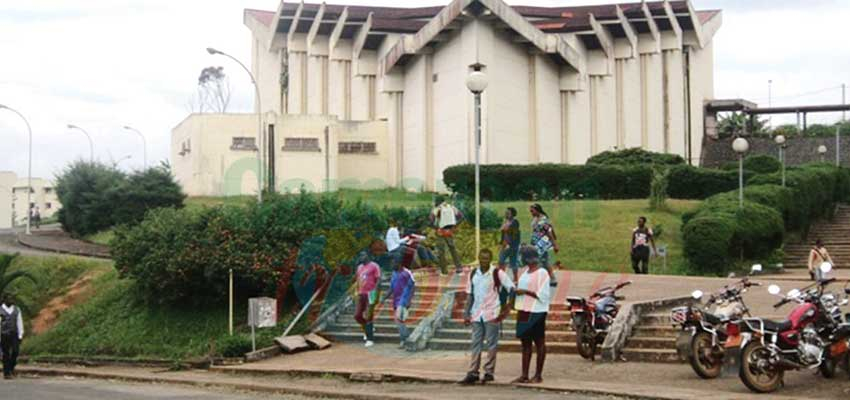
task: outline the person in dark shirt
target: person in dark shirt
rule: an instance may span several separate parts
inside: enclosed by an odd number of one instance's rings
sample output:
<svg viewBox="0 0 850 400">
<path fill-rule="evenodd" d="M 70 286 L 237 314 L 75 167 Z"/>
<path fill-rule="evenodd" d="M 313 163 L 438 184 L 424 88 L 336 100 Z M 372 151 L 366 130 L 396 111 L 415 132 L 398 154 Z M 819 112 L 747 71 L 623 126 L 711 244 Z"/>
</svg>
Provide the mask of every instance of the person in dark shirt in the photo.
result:
<svg viewBox="0 0 850 400">
<path fill-rule="evenodd" d="M 633 229 L 631 239 L 630 251 L 633 270 L 637 274 L 648 274 L 648 267 L 650 255 L 650 245 L 651 243 L 653 253 L 657 253 L 652 230 L 646 226 L 646 218 L 642 216 L 638 218 L 637 227 Z"/>
<path fill-rule="evenodd" d="M 518 280 L 519 258 L 519 250 L 521 238 L 520 225 L 516 218 L 517 214 L 517 210 L 513 207 L 507 207 L 505 214 L 505 219 L 501 227 L 502 239 L 502 249 L 499 254 L 499 267 L 509 266 L 512 272 L 514 281 Z"/>
</svg>

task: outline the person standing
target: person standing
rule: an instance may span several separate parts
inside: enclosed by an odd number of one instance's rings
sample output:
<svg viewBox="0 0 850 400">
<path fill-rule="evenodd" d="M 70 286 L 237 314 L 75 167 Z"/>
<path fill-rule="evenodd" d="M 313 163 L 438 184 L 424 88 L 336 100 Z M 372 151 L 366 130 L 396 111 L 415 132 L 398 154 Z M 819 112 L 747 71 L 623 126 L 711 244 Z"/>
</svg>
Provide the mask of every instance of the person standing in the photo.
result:
<svg viewBox="0 0 850 400">
<path fill-rule="evenodd" d="M 834 266 L 834 263 L 831 257 L 820 238 L 816 240 L 815 246 L 811 249 L 808 261 L 808 270 L 811 280 L 818 280 L 823 279 L 823 273 L 820 268 L 821 263 L 828 262 Z"/>
<path fill-rule="evenodd" d="M 9 295 L 5 295 L 0 306 L 0 352 L 2 352 L 3 375 L 5 379 L 10 379 L 14 377 L 20 345 L 24 334 L 24 329 L 22 315 L 20 309 L 16 306 L 13 298 Z"/>
<path fill-rule="evenodd" d="M 517 210 L 512 207 L 507 207 L 505 214 L 505 220 L 501 226 L 502 240 L 502 249 L 499 254 L 499 263 L 500 267 L 509 266 L 512 272 L 513 281 L 516 281 L 518 277 L 519 261 L 519 247 L 521 239 L 520 224 L 516 218 L 517 214 Z"/>
<path fill-rule="evenodd" d="M 502 291 L 511 292 L 515 287 L 509 275 L 502 270 L 491 266 L 493 255 L 489 249 L 482 249 L 479 253 L 479 266 L 471 271 L 466 283 L 465 291 L 467 295 L 464 317 L 464 325 L 472 325 L 471 346 L 471 359 L 468 371 L 464 379 L 459 382 L 463 384 L 474 384 L 479 380 L 481 363 L 481 352 L 486 349 L 486 360 L 484 366 L 484 375 L 480 382 L 486 383 L 494 380 L 498 342 L 502 320 L 507 316 L 511 309 L 503 303 L 500 295 Z"/>
<path fill-rule="evenodd" d="M 648 267 L 650 256 L 650 249 L 649 245 L 651 244 L 653 253 L 657 253 L 652 230 L 646 226 L 646 218 L 642 216 L 638 218 L 637 227 L 633 229 L 632 233 L 630 251 L 632 266 L 635 274 L 648 274 Z"/>
<path fill-rule="evenodd" d="M 366 257 L 361 257 L 357 271 L 358 295 L 354 319 L 362 326 L 364 332 L 365 346 L 370 347 L 374 345 L 374 326 L 373 321 L 374 313 L 374 309 L 377 304 L 379 284 L 381 276 L 380 266 Z"/>
<path fill-rule="evenodd" d="M 547 271 L 550 275 L 550 286 L 557 286 L 557 278 L 550 264 L 549 250 L 553 250 L 556 254 L 560 251 L 557 242 L 557 238 L 554 229 L 549 220 L 548 216 L 539 203 L 535 203 L 531 205 L 529 210 L 532 216 L 531 225 L 531 245 L 535 247 L 538 253 L 538 261 L 541 268 Z"/>
<path fill-rule="evenodd" d="M 550 283 L 550 274 L 539 265 L 539 254 L 536 248 L 525 246 L 522 250 L 523 261 L 527 264 L 527 268 L 518 280 L 516 292 L 515 307 L 517 311 L 516 337 L 520 339 L 522 348 L 522 368 L 521 376 L 514 380 L 514 383 L 541 383 L 546 354 L 545 332 L 547 316 L 549 311 L 551 290 Z M 535 376 L 529 380 L 530 364 L 533 350 L 537 352 Z"/>
<path fill-rule="evenodd" d="M 41 215 L 40 210 L 38 206 L 35 206 L 33 218 L 33 221 L 36 229 L 40 229 L 41 217 Z"/>
<path fill-rule="evenodd" d="M 447 259 L 447 251 L 451 254 L 452 260 L 455 264 L 456 272 L 460 273 L 463 269 L 453 238 L 457 225 L 462 221 L 463 217 L 462 213 L 455 207 L 447 201 L 441 196 L 435 200 L 435 207 L 430 215 L 431 223 L 437 230 L 437 238 L 438 262 L 441 273 L 448 274 Z"/>
<path fill-rule="evenodd" d="M 415 280 L 411 271 L 399 262 L 392 274 L 390 285 L 390 293 L 394 299 L 392 303 L 394 319 L 399 330 L 400 344 L 400 348 L 404 348 L 404 344 L 409 335 L 409 331 L 406 324 L 409 314 L 409 310 L 415 289 Z"/>
<path fill-rule="evenodd" d="M 396 266 L 400 263 L 403 256 L 404 249 L 403 245 L 405 241 L 401 238 L 398 225 L 394 220 L 390 220 L 388 229 L 385 238 L 385 242 L 388 254 L 392 263 L 393 270 L 395 270 Z"/>
</svg>

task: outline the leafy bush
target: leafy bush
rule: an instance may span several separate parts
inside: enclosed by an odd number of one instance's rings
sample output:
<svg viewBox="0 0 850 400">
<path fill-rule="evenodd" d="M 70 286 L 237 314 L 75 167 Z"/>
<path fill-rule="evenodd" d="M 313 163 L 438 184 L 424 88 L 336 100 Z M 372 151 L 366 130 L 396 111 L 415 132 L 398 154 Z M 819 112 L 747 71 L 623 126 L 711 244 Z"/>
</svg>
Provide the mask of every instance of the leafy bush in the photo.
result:
<svg viewBox="0 0 850 400">
<path fill-rule="evenodd" d="M 693 219 L 683 226 L 682 231 L 685 257 L 690 261 L 691 267 L 701 274 L 712 273 L 721 273 L 727 269 L 729 264 L 730 246 L 735 230 L 735 223 L 733 218 L 723 214 L 716 215 L 705 215 Z"/>
<path fill-rule="evenodd" d="M 98 163 L 77 161 L 67 168 L 57 178 L 56 188 L 59 199 L 63 206 L 59 211 L 58 218 L 64 230 L 76 236 L 84 236 L 98 232 L 122 223 L 136 223 L 142 219 L 148 210 L 160 207 L 182 207 L 185 198 L 179 186 L 174 180 L 168 166 L 159 166 L 136 172 L 128 176 L 113 167 Z"/>
<path fill-rule="evenodd" d="M 652 175 L 652 180 L 650 186 L 650 210 L 664 209 L 666 206 L 667 193 L 669 184 L 669 170 L 661 168 L 653 168 Z"/>
<path fill-rule="evenodd" d="M 586 164 L 607 165 L 643 165 L 647 164 L 664 165 L 672 166 L 673 165 L 685 165 L 685 160 L 681 156 L 674 154 L 658 153 L 652 152 L 638 148 L 631 148 L 618 151 L 606 151 L 598 154 L 588 159 Z"/>
<path fill-rule="evenodd" d="M 738 175 L 737 171 L 733 172 L 720 171 L 718 170 L 688 166 L 678 166 L 670 169 L 669 178 L 668 194 L 670 198 L 681 199 L 704 199 L 716 194 L 732 190 L 738 187 Z"/>
<path fill-rule="evenodd" d="M 778 159 L 772 156 L 766 155 L 753 155 L 745 158 L 744 161 L 744 169 L 747 171 L 759 174 L 771 173 L 780 171 L 782 165 Z"/>
<path fill-rule="evenodd" d="M 252 351 L 252 342 L 250 336 L 239 334 L 233 334 L 235 335 L 222 337 L 216 344 L 217 348 L 216 349 L 218 354 L 224 357 L 235 358 L 242 357 L 247 353 Z"/>
</svg>

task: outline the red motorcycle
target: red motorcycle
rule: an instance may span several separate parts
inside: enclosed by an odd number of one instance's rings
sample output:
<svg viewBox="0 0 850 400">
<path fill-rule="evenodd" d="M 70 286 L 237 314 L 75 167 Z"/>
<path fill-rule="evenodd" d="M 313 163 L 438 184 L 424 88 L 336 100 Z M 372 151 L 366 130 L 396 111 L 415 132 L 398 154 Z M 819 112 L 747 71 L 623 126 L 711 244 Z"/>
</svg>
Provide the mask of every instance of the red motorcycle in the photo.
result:
<svg viewBox="0 0 850 400">
<path fill-rule="evenodd" d="M 850 324 L 844 322 L 839 307 L 848 303 L 847 297 L 840 301 L 833 293 L 824 293 L 824 288 L 836 279 L 820 280 L 802 290 L 793 289 L 779 302 L 773 306 L 777 308 L 793 301 L 799 303 L 791 312 L 787 320 L 777 321 L 759 318 L 745 318 L 738 324 L 730 323 L 727 327 L 726 360 L 733 363 L 732 367 L 737 368 L 740 379 L 750 390 L 760 393 L 773 392 L 782 386 L 785 370 L 818 369 L 824 377 L 834 377 L 837 361 L 847 357 Z M 769 292 L 775 295 L 781 291 L 777 285 L 770 285 Z M 850 290 L 845 289 L 845 295 L 850 294 Z"/>
<path fill-rule="evenodd" d="M 576 333 L 576 342 L 578 353 L 584 358 L 593 361 L 599 344 L 603 341 L 620 308 L 617 302 L 626 299 L 621 296 L 617 296 L 616 292 L 626 286 L 630 285 L 633 281 L 627 281 L 612 287 L 605 287 L 592 294 L 589 299 L 578 297 L 566 297 L 570 308 L 572 326 Z"/>
</svg>

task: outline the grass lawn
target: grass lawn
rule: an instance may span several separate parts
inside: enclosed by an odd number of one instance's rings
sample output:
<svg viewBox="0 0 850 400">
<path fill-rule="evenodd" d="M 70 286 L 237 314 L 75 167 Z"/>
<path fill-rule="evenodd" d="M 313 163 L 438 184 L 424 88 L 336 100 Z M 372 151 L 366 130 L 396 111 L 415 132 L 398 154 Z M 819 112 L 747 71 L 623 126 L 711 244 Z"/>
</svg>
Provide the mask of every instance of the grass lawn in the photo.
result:
<svg viewBox="0 0 850 400">
<path fill-rule="evenodd" d="M 97 244 L 105 245 L 109 245 L 109 241 L 110 242 L 114 236 L 114 232 L 111 228 L 109 229 L 92 234 L 84 236 L 83 239 L 90 242 Z"/>
</svg>

